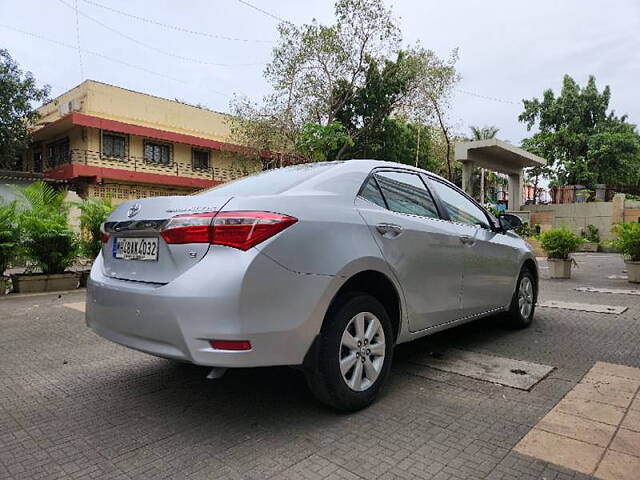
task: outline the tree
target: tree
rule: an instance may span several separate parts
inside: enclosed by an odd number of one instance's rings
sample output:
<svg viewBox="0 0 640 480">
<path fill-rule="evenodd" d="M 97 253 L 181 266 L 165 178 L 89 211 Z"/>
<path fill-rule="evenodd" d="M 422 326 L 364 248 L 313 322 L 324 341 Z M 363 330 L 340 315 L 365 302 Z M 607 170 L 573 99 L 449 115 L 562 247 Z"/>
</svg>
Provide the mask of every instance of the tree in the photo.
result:
<svg viewBox="0 0 640 480">
<path fill-rule="evenodd" d="M 341 123 L 337 121 L 333 121 L 326 126 L 310 123 L 303 126 L 297 141 L 297 151 L 309 161 L 321 161 L 328 160 L 333 152 L 346 146 L 351 146 L 353 143 Z"/>
<path fill-rule="evenodd" d="M 29 140 L 29 127 L 38 121 L 39 115 L 32 105 L 46 101 L 50 90 L 50 86 L 38 87 L 32 73 L 22 71 L 6 49 L 0 49 L 0 169 L 16 169 L 19 165 L 19 157 L 27 147 Z"/>
<path fill-rule="evenodd" d="M 401 138 L 409 139 L 413 127 L 402 124 L 424 125 L 434 117 L 432 104 L 434 100 L 444 122 L 446 100 L 441 97 L 449 93 L 450 82 L 439 83 L 445 68 L 450 78 L 456 78 L 455 69 L 430 51 L 417 47 L 406 50 L 400 50 L 400 32 L 391 14 L 381 0 L 338 0 L 335 6 L 335 24 L 321 25 L 315 21 L 299 27 L 285 21 L 279 25 L 280 40 L 273 51 L 272 60 L 263 73 L 273 89 L 259 105 L 246 98 L 236 98 L 232 103 L 231 131 L 237 142 L 249 146 L 254 153 L 272 152 L 270 158 L 304 161 L 310 159 L 371 158 L 381 154 L 389 143 L 388 132 L 399 127 L 404 133 Z M 426 162 L 421 153 L 422 146 L 429 146 L 429 140 L 419 141 L 423 132 L 422 127 L 415 129 L 417 136 L 411 157 L 416 163 Z M 266 168 L 273 164 L 282 165 L 282 161 L 263 161 Z M 337 141 L 342 141 L 334 151 L 326 149 Z M 391 144 L 400 147 L 394 139 Z"/>
<path fill-rule="evenodd" d="M 289 22 L 282 22 L 278 27 L 280 38 L 272 54 L 272 59 L 265 69 L 264 76 L 271 85 L 273 92 L 264 97 L 261 106 L 246 98 L 234 98 L 231 104 L 232 116 L 229 121 L 231 131 L 236 140 L 250 148 L 254 153 L 273 152 L 272 157 L 262 155 L 263 167 L 282 166 L 287 158 L 297 158 L 296 145 L 303 126 L 307 124 L 330 125 L 335 119 L 335 114 L 349 99 L 354 87 L 362 83 L 367 69 L 367 63 L 373 59 L 379 59 L 398 48 L 399 30 L 382 0 L 339 0 L 335 5 L 336 24 L 327 26 L 318 24 L 315 20 L 310 24 L 296 26 Z M 347 85 L 339 90 L 343 95 L 337 95 L 338 82 Z"/>
<path fill-rule="evenodd" d="M 312 122 L 325 125 L 334 121 L 336 112 L 349 100 L 354 88 L 364 81 L 368 62 L 381 59 L 399 48 L 400 32 L 391 15 L 391 11 L 386 8 L 381 0 L 338 0 L 335 5 L 336 24 L 327 26 L 318 24 L 315 20 L 299 27 L 287 22 L 281 23 L 278 27 L 280 39 L 273 51 L 272 60 L 265 69 L 265 78 L 271 83 L 274 92 L 270 101 L 284 106 L 292 117 L 303 123 Z M 336 89 L 339 83 L 345 83 L 347 88 Z"/>
<path fill-rule="evenodd" d="M 469 126 L 471 131 L 473 140 L 482 140 L 495 138 L 495 137 L 499 131 L 499 128 L 492 126 L 476 127 L 478 126 Z M 484 204 L 485 202 L 485 169 L 480 167 L 480 202 Z"/>
<path fill-rule="evenodd" d="M 335 112 L 335 117 L 345 128 L 352 142 L 352 147 L 348 151 L 346 143 L 336 154 L 336 158 L 341 158 L 346 155 L 352 158 L 371 158 L 375 151 L 380 150 L 388 120 L 407 97 L 418 73 L 415 57 L 404 51 L 400 51 L 395 61 L 385 59 L 381 68 L 379 61 L 373 58 L 368 58 L 368 66 L 364 83 L 356 87 L 343 80 L 335 86 L 335 97 L 349 98 L 341 108 Z"/>
<path fill-rule="evenodd" d="M 586 87 L 580 87 L 569 75 L 565 75 L 560 95 L 556 97 L 551 89 L 544 90 L 542 99 L 523 100 L 524 109 L 518 118 L 527 125 L 529 131 L 536 125 L 539 130 L 522 144 L 536 149 L 537 153 L 548 160 L 550 170 L 558 183 L 569 184 L 582 184 L 591 188 L 596 184 L 604 183 L 613 184 L 640 184 L 640 137 L 637 132 L 635 125 L 628 123 L 626 115 L 618 116 L 612 111 L 608 111 L 611 93 L 608 85 L 599 93 L 594 77 L 590 75 Z"/>
<path fill-rule="evenodd" d="M 417 120 L 423 122 L 435 120 L 440 128 L 446 144 L 446 152 L 445 159 L 447 170 L 447 176 L 452 182 L 454 177 L 451 161 L 452 145 L 452 138 L 451 129 L 448 123 L 446 112 L 449 106 L 452 89 L 461 77 L 454 68 L 458 58 L 458 52 L 455 48 L 447 59 L 440 58 L 431 50 L 425 49 L 418 45 L 411 52 L 416 59 L 418 73 L 415 77 L 415 83 L 411 89 L 411 97 L 405 107 L 411 116 Z"/>
</svg>

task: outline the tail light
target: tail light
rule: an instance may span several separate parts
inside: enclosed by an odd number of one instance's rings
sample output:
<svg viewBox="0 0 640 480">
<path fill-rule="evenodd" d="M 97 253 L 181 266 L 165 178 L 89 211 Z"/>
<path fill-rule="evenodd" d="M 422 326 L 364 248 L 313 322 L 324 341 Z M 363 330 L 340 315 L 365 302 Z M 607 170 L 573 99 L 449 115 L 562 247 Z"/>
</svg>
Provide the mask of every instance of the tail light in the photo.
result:
<svg viewBox="0 0 640 480">
<path fill-rule="evenodd" d="M 110 237 L 108 233 L 107 234 L 104 227 L 104 223 L 103 222 L 100 226 L 100 233 L 101 241 L 102 243 L 106 243 L 108 242 Z"/>
<path fill-rule="evenodd" d="M 233 211 L 228 212 L 179 215 L 170 219 L 162 230 L 161 235 L 167 244 L 206 243 L 228 246 L 242 250 L 247 250 L 269 238 L 297 222 L 296 218 L 281 214 L 257 211 Z"/>
</svg>

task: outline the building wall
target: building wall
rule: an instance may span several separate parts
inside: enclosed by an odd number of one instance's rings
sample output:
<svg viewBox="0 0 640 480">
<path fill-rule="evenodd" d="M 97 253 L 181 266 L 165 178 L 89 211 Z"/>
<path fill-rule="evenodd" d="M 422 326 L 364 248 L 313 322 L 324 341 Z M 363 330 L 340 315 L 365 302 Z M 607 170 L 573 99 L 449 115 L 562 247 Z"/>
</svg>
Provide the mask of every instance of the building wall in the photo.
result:
<svg viewBox="0 0 640 480">
<path fill-rule="evenodd" d="M 224 114 L 145 94 L 98 82 L 87 80 L 39 109 L 42 116 L 40 123 L 48 123 L 56 120 L 69 113 L 68 103 L 76 100 L 79 112 L 97 117 L 180 133 L 192 135 L 207 139 L 230 142 L 231 136 L 228 122 L 229 116 Z"/>
<path fill-rule="evenodd" d="M 554 228 L 566 227 L 578 235 L 589 224 L 595 225 L 599 230 L 600 236 L 604 241 L 612 238 L 611 229 L 613 224 L 621 220 L 628 222 L 636 222 L 640 220 L 640 202 L 620 199 L 615 199 L 611 202 L 597 202 L 543 205 L 523 205 L 520 210 L 529 212 L 530 225 L 540 225 L 542 231 Z"/>
<path fill-rule="evenodd" d="M 93 128 L 82 128 L 85 132 L 86 142 L 72 140 L 72 149 L 88 150 L 85 156 L 87 164 L 102 165 L 120 169 L 154 173 L 175 174 L 222 181 L 226 182 L 260 169 L 259 162 L 240 160 L 232 153 L 215 150 L 209 150 L 209 162 L 213 172 L 201 172 L 192 170 L 192 149 L 202 150 L 202 148 L 180 143 L 160 142 L 161 143 L 170 143 L 172 147 L 172 162 L 177 164 L 171 168 L 160 165 L 147 164 L 144 160 L 144 147 L 145 141 L 157 142 L 159 141 L 135 135 L 127 135 L 128 162 L 122 162 L 115 159 L 109 159 L 101 156 L 101 131 Z M 81 162 L 85 160 L 81 152 L 76 152 L 73 160 Z"/>
</svg>

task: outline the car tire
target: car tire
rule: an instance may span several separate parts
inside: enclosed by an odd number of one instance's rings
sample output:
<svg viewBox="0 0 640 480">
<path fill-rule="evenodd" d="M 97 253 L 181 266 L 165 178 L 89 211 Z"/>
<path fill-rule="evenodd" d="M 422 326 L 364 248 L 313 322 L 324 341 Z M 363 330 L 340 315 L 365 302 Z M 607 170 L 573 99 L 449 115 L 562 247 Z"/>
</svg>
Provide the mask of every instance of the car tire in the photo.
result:
<svg viewBox="0 0 640 480">
<path fill-rule="evenodd" d="M 537 295 L 536 281 L 534 276 L 530 269 L 523 267 L 520 273 L 512 299 L 506 317 L 506 323 L 509 328 L 518 329 L 522 329 L 527 327 L 532 323 L 535 311 Z"/>
<path fill-rule="evenodd" d="M 366 407 L 373 403 L 385 384 L 391 368 L 394 344 L 393 331 L 390 319 L 383 305 L 371 295 L 360 293 L 353 293 L 337 299 L 327 313 L 318 340 L 315 364 L 306 371 L 306 378 L 310 389 L 321 402 L 336 409 L 344 411 L 356 411 Z"/>
</svg>

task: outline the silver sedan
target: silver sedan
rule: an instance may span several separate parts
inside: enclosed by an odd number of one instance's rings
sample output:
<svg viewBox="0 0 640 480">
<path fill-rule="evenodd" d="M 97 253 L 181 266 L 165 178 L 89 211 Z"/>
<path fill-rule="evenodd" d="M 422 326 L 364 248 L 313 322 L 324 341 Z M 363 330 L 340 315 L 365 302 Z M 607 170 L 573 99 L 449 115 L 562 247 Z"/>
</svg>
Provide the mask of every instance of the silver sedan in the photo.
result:
<svg viewBox="0 0 640 480">
<path fill-rule="evenodd" d="M 323 402 L 340 409 L 355 410 L 369 405 L 378 395 L 388 377 L 395 345 L 502 311 L 511 327 L 527 327 L 533 319 L 538 286 L 538 269 L 530 246 L 511 230 L 521 222 L 509 214 L 496 219 L 450 182 L 420 169 L 390 162 L 354 160 L 294 166 L 256 174 L 192 196 L 159 197 L 122 203 L 103 226 L 103 249 L 93 266 L 88 284 L 86 323 L 101 336 L 128 347 L 162 357 L 213 367 L 211 377 L 220 376 L 226 368 L 284 365 L 302 366 L 313 393 Z"/>
</svg>

